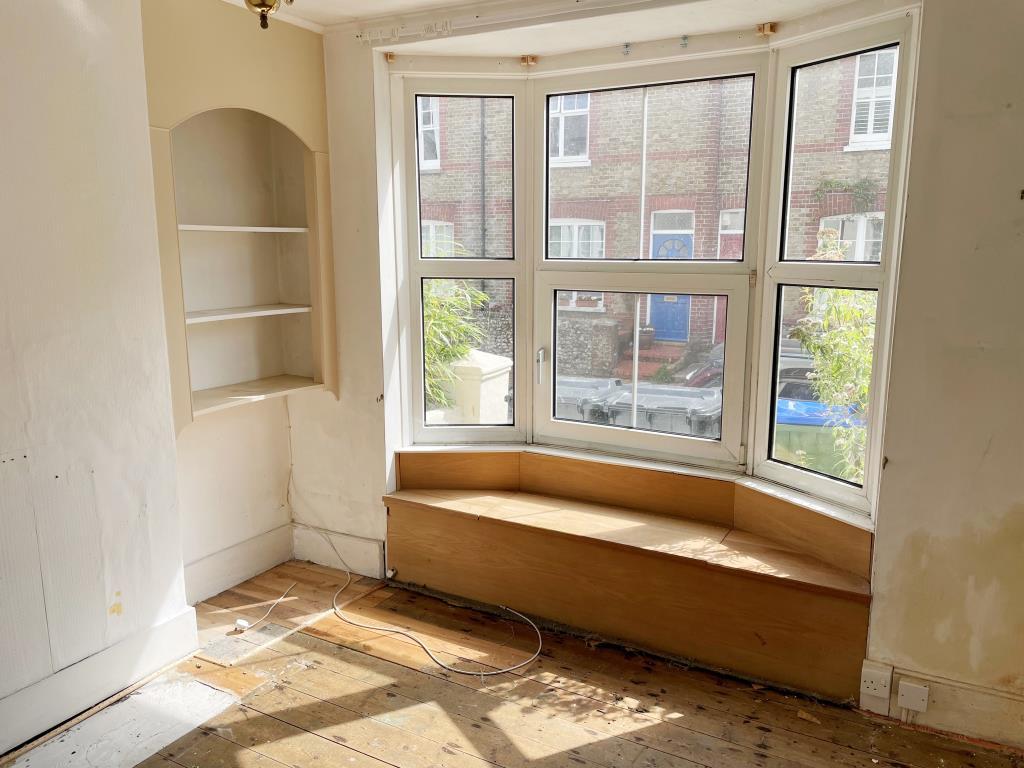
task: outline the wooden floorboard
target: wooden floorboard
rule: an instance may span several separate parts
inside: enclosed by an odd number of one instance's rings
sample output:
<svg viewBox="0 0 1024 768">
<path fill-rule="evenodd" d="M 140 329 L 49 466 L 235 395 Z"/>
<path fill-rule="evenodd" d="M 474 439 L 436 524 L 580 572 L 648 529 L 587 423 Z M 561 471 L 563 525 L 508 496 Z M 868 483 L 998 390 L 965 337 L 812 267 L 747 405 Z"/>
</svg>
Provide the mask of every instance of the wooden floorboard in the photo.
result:
<svg viewBox="0 0 1024 768">
<path fill-rule="evenodd" d="M 573 768 L 813 768 L 817 766 L 1019 768 L 1014 755 L 876 720 L 857 712 L 573 636 L 545 632 L 542 658 L 519 672 L 492 677 L 454 675 L 437 667 L 408 638 L 350 626 L 326 611 L 344 575 L 292 561 L 196 606 L 204 648 L 175 671 L 239 696 L 240 702 L 139 765 L 149 768 L 249 768 L 348 766 L 359 768 Z M 490 670 L 520 661 L 534 649 L 533 631 L 520 622 L 457 606 L 423 595 L 363 580 L 342 598 L 368 594 L 348 607 L 359 620 L 411 629 L 447 664 Z M 243 634 L 229 634 L 237 617 L 258 618 L 293 580 L 304 588 L 281 602 L 266 624 Z"/>
</svg>

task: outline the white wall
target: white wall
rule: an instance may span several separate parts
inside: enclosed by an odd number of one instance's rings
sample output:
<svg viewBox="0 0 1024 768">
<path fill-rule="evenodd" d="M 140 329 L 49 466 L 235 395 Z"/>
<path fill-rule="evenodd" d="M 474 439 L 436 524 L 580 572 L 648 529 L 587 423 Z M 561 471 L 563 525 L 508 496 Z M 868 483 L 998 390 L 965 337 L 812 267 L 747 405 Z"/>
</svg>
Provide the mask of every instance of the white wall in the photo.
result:
<svg viewBox="0 0 1024 768">
<path fill-rule="evenodd" d="M 325 36 L 325 54 L 331 170 L 340 386 L 340 401 L 325 393 L 303 393 L 290 397 L 294 472 L 292 504 L 295 521 L 337 533 L 330 538 L 353 569 L 365 574 L 383 576 L 383 543 L 386 533 L 386 511 L 381 499 L 386 490 L 390 460 L 385 451 L 385 421 L 380 260 L 379 253 L 373 73 L 373 53 L 346 31 Z M 319 535 L 298 527 L 295 534 L 295 556 L 337 567 L 337 557 Z"/>
<path fill-rule="evenodd" d="M 179 503 L 181 510 L 187 598 L 192 604 L 227 589 L 292 557 L 291 513 L 288 504 L 287 489 L 290 465 L 289 424 L 285 398 L 277 398 L 206 414 L 184 428 L 177 441 Z"/>
<path fill-rule="evenodd" d="M 902 270 L 900 277 L 885 445 L 888 463 L 883 476 L 875 547 L 874 590 L 868 657 L 896 665 L 898 674 L 930 678 L 934 697 L 928 714 L 919 723 L 1024 745 L 1024 487 L 1019 480 L 1024 466 L 1024 343 L 1018 293 L 1024 289 L 1024 88 L 1016 55 L 1024 36 L 1024 5 L 1016 0 L 925 0 L 922 48 Z M 333 451 L 344 474 L 325 481 L 332 469 L 317 468 L 317 487 L 342 502 L 314 513 L 337 529 L 381 535 L 386 519 L 376 500 L 387 484 L 386 418 L 374 399 L 381 391 L 382 346 L 370 324 L 381 310 L 376 215 L 369 190 L 388 195 L 372 168 L 371 53 L 343 30 L 326 35 L 329 123 L 333 165 L 339 318 L 344 401 L 340 414 L 313 403 L 300 418 L 317 426 L 303 435 L 307 451 Z M 384 306 L 384 334 L 392 308 Z M 387 96 L 377 83 L 377 102 Z"/>
<path fill-rule="evenodd" d="M 135 3 L 22 2 L 6 8 L 0 30 L 0 123 L 4 128 L 0 153 L 0 662 L 0 753 L 192 650 L 195 643 L 194 614 L 185 604 L 175 480 L 175 460 L 157 246 L 139 6 Z"/>
<path fill-rule="evenodd" d="M 966 728 L 994 727 L 988 737 L 1005 738 L 1014 726 L 1016 743 L 1024 744 L 1024 420 L 1024 338 L 1020 296 L 1024 283 L 1024 84 L 1019 65 L 1024 29 L 1024 4 L 1011 0 L 926 0 L 906 223 L 897 306 L 884 452 L 888 460 L 882 481 L 877 527 L 869 656 L 904 669 L 1010 694 L 1003 708 L 1016 708 L 1013 721 L 995 719 L 976 724 L 963 713 L 959 722 Z"/>
</svg>

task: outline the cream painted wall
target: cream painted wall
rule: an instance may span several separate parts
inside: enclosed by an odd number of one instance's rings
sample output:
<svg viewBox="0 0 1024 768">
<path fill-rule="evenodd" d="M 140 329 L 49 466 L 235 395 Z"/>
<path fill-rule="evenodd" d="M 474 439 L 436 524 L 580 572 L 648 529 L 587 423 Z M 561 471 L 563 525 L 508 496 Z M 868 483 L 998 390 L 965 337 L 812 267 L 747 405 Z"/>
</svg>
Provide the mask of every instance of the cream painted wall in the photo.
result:
<svg viewBox="0 0 1024 768">
<path fill-rule="evenodd" d="M 142 0 L 146 73 L 148 86 L 150 125 L 167 129 L 198 113 L 222 107 L 242 107 L 265 114 L 291 129 L 314 152 L 327 152 L 327 132 L 322 35 L 287 23 L 273 23 L 267 31 L 259 29 L 258 20 L 244 9 L 216 0 Z"/>
<path fill-rule="evenodd" d="M 0 753 L 194 649 L 195 621 L 184 595 L 167 356 L 164 331 L 139 8 L 137 3 L 19 3 L 6 8 L 0 30 L 0 68 L 8 74 L 0 86 L 0 233 L 0 619 Z"/>
<path fill-rule="evenodd" d="M 1019 64 L 1020 41 L 1024 39 L 1024 5 L 1014 0 L 927 0 L 925 7 L 907 213 L 897 305 L 884 452 L 889 461 L 882 478 L 877 527 L 869 656 L 902 668 L 1024 696 L 1024 398 L 1024 340 L 1020 293 L 1024 284 L 1024 86 Z M 1017 739 L 1024 743 L 1024 720 Z"/>
<path fill-rule="evenodd" d="M 383 542 L 386 532 L 386 512 L 381 499 L 386 490 L 389 460 L 385 448 L 381 291 L 376 170 L 373 65 L 373 52 L 345 31 L 325 36 L 325 54 L 330 142 L 339 368 L 339 402 L 324 393 L 303 393 L 289 398 L 292 412 L 294 476 L 292 502 L 295 521 L 337 533 L 331 539 L 352 568 L 364 574 L 383 575 Z M 338 559 L 319 535 L 296 530 L 296 555 L 336 567 Z"/>
<path fill-rule="evenodd" d="M 932 679 L 933 707 L 917 722 L 998 740 L 1024 743 L 1024 488 L 1019 481 L 1024 465 L 1024 345 L 1017 293 L 1024 284 L 1024 85 L 1015 56 L 1024 35 L 1024 6 L 1016 0 L 925 0 L 921 62 L 885 441 L 886 468 L 881 486 L 874 568 L 874 600 L 867 656 Z M 326 36 L 329 118 L 332 144 L 341 357 L 344 371 L 342 415 L 311 406 L 303 417 L 321 430 L 303 450 L 342 458 L 344 477 L 333 477 L 328 491 L 345 501 L 330 525 L 380 536 L 387 520 L 377 500 L 387 483 L 386 417 L 374 399 L 382 390 L 383 347 L 368 320 L 380 312 L 381 279 L 375 261 L 381 245 L 369 189 L 386 196 L 389 190 L 377 181 L 370 156 L 374 136 L 368 89 L 372 78 L 371 53 L 340 29 Z M 378 82 L 377 104 L 387 96 Z"/>
<path fill-rule="evenodd" d="M 179 407 L 178 480 L 182 511 L 188 599 L 194 603 L 291 557 L 294 550 L 288 488 L 292 458 L 289 406 L 304 415 L 308 402 L 323 402 L 327 419 L 336 414 L 337 402 L 331 393 L 311 393 L 244 406 L 192 420 L 187 408 L 189 393 L 181 303 L 178 244 L 173 196 L 168 195 L 171 143 L 166 132 L 198 113 L 221 107 L 242 107 L 268 116 L 292 130 L 315 154 L 315 167 L 327 168 L 327 131 L 323 40 L 319 34 L 284 23 L 273 23 L 265 32 L 251 13 L 217 0 L 142 0 L 144 43 L 150 119 L 157 153 L 160 211 L 165 267 L 165 301 L 179 306 L 168 313 L 168 335 L 171 340 L 172 372 Z M 345 476 L 341 463 L 325 474 L 331 478 Z M 330 196 L 325 186 L 317 192 L 319 206 Z M 333 378 L 333 366 L 323 365 L 325 380 Z M 253 191 L 265 187 L 255 178 L 248 186 Z M 329 222 L 322 222 L 319 229 L 329 238 Z M 233 212 L 226 208 L 213 215 L 231 217 Z M 317 559 L 331 565 L 338 564 L 324 555 Z M 320 255 L 330 257 L 329 247 Z"/>
</svg>

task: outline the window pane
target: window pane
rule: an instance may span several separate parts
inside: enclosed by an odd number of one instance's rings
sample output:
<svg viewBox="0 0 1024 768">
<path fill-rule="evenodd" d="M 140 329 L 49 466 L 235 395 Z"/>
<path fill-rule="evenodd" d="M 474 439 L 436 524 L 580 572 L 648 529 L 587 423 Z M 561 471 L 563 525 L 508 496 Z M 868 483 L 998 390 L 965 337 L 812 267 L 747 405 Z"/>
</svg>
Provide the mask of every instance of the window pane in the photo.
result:
<svg viewBox="0 0 1024 768">
<path fill-rule="evenodd" d="M 421 146 L 418 178 L 420 221 L 439 220 L 453 223 L 453 247 L 444 253 L 435 253 L 433 257 L 458 258 L 513 258 L 513 103 L 510 97 L 485 97 L 446 96 L 430 98 L 436 103 L 436 129 L 419 131 Z M 439 161 L 426 168 L 422 165 L 432 159 Z M 420 114 L 425 97 L 419 96 Z M 426 249 L 421 247 L 421 253 L 427 259 Z"/>
<path fill-rule="evenodd" d="M 425 421 L 426 425 L 513 425 L 514 347 L 514 281 L 510 279 L 429 279 L 422 280 L 422 309 Z"/>
<path fill-rule="evenodd" d="M 721 438 L 722 396 L 726 305 L 726 296 L 568 291 L 555 291 L 554 418 L 716 440 Z"/>
<path fill-rule="evenodd" d="M 780 305 L 775 368 L 775 404 L 771 455 L 774 459 L 857 485 L 863 484 L 877 301 L 877 291 L 797 286 L 783 286 L 780 290 Z"/>
<path fill-rule="evenodd" d="M 694 228 L 694 213 L 691 211 L 658 211 L 653 214 L 653 227 L 655 232 L 662 231 L 677 232 L 682 231 L 689 232 L 693 232 Z"/>
<path fill-rule="evenodd" d="M 861 254 L 864 259 L 878 261 L 883 248 L 843 248 L 841 243 L 857 239 L 844 231 L 838 243 L 835 238 L 824 241 L 818 237 L 819 224 L 826 217 L 850 218 L 854 215 L 885 210 L 889 179 L 889 139 L 892 105 L 892 85 L 881 87 L 875 73 L 887 67 L 892 72 L 898 50 L 895 46 L 883 51 L 860 55 L 860 78 L 857 74 L 858 55 L 854 55 L 794 69 L 789 152 L 787 167 L 786 221 L 783 260 L 853 261 Z"/>
<path fill-rule="evenodd" d="M 587 153 L 588 123 L 588 118 L 586 114 L 576 114 L 564 116 L 564 131 L 562 153 L 562 157 L 585 157 Z"/>
<path fill-rule="evenodd" d="M 742 226 L 739 230 L 740 247 L 727 249 L 720 257 L 719 224 L 721 211 L 744 209 L 746 201 L 753 77 L 740 77 L 594 92 L 577 95 L 573 106 L 589 109 L 586 114 L 553 114 L 554 102 L 549 98 L 549 122 L 563 121 L 563 146 L 549 140 L 548 220 L 582 218 L 606 222 L 605 245 L 598 259 L 647 260 L 659 252 L 674 254 L 663 258 L 717 259 L 742 257 Z M 689 222 L 661 228 L 691 233 L 684 249 L 662 249 L 652 236 L 660 224 L 652 221 L 652 212 L 689 211 Z M 588 164 L 565 165 L 564 160 L 578 150 L 586 153 Z"/>
<path fill-rule="evenodd" d="M 422 159 L 427 162 L 439 160 L 439 153 L 437 145 L 437 132 L 434 130 L 426 130 L 421 133 L 422 141 Z"/>
<path fill-rule="evenodd" d="M 723 232 L 742 232 L 744 228 L 744 210 L 722 211 L 720 222 L 720 230 Z"/>
</svg>

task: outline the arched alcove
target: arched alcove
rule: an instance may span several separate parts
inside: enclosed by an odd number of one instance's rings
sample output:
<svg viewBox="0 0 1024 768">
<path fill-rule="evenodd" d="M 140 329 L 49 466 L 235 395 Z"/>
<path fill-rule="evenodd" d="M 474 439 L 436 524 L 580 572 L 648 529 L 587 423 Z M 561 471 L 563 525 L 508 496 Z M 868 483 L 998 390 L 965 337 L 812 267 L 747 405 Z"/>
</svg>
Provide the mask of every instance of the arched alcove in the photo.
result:
<svg viewBox="0 0 1024 768">
<path fill-rule="evenodd" d="M 312 153 L 292 131 L 269 117 L 247 109 L 226 108 L 207 111 L 187 119 L 172 130 L 170 138 L 188 366 L 193 416 L 318 385 L 323 379 L 318 367 L 317 278 L 312 267 L 316 234 L 308 210 L 315 205 Z"/>
</svg>

